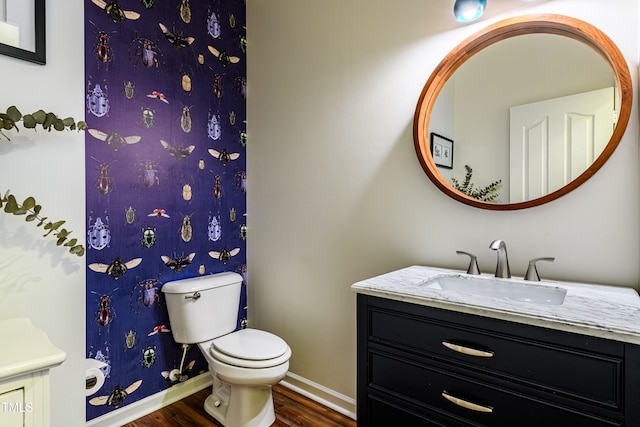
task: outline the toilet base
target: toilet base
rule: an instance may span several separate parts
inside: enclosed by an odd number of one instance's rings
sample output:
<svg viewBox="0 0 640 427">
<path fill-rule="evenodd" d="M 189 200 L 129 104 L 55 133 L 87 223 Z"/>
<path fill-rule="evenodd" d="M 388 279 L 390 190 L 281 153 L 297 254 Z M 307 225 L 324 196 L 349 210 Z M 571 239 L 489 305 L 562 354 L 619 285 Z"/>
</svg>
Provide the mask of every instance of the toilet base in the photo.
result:
<svg viewBox="0 0 640 427">
<path fill-rule="evenodd" d="M 247 387 L 240 385 L 231 385 L 214 376 L 214 382 L 211 395 L 206 398 L 204 405 L 205 411 L 225 427 L 270 427 L 275 421 L 275 415 L 272 396 L 272 386 Z"/>
</svg>

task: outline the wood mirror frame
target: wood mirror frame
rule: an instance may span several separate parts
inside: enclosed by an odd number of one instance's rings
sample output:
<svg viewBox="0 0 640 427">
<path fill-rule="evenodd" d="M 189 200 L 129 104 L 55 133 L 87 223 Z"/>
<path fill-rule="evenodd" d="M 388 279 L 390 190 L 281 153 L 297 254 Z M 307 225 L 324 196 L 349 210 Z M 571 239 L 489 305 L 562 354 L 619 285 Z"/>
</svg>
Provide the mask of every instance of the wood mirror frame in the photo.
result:
<svg viewBox="0 0 640 427">
<path fill-rule="evenodd" d="M 624 57 L 612 40 L 601 31 L 590 24 L 572 17 L 549 14 L 540 14 L 509 18 L 493 24 L 467 38 L 452 50 L 437 66 L 427 81 L 419 98 L 414 117 L 414 143 L 417 155 L 421 165 L 432 182 L 443 192 L 454 199 L 471 206 L 491 210 L 515 210 L 538 206 L 556 199 L 574 190 L 595 174 L 611 155 L 619 143 L 626 129 L 632 108 L 633 90 L 631 76 Z M 479 201 L 457 190 L 441 175 L 431 155 L 429 135 L 429 119 L 437 97 L 447 81 L 460 66 L 471 57 L 483 49 L 507 38 L 534 33 L 554 34 L 571 38 L 590 46 L 597 53 L 608 63 L 613 73 L 619 98 L 618 120 L 610 139 L 600 156 L 583 173 L 563 187 L 541 197 L 521 202 L 501 204 Z"/>
</svg>

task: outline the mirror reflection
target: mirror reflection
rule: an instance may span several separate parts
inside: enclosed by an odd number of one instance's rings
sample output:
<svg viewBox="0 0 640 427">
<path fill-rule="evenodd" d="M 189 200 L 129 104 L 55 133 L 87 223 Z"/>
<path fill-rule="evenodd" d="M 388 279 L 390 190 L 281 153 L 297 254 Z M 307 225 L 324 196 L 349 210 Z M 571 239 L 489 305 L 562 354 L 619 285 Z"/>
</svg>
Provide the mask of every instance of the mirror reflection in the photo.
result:
<svg viewBox="0 0 640 427">
<path fill-rule="evenodd" d="M 459 190 L 477 199 L 493 203 L 517 203 L 539 198 L 564 187 L 590 167 L 607 145 L 615 127 L 619 99 L 615 77 L 608 62 L 590 46 L 572 38 L 554 34 L 524 34 L 502 40 L 480 51 L 465 61 L 450 77 L 439 93 L 430 116 L 428 133 L 444 137 L 453 141 L 452 169 L 437 163 L 439 174 Z"/>
</svg>

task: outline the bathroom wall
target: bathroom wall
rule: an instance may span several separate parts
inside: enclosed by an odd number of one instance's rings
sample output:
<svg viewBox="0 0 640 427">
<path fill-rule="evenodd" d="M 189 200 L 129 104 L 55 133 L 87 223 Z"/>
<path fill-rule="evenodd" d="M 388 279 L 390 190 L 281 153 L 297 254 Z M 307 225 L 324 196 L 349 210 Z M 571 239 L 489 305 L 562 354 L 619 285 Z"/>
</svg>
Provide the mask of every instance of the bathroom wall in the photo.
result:
<svg viewBox="0 0 640 427">
<path fill-rule="evenodd" d="M 87 421 L 104 415 L 185 381 L 209 368 L 195 345 L 185 352 L 173 339 L 162 287 L 168 281 L 225 271 L 235 271 L 246 276 L 246 216 L 245 121 L 246 104 L 245 7 L 242 1 L 181 2 L 167 1 L 121 4 L 127 11 L 110 15 L 91 1 L 85 1 L 85 63 L 87 124 L 86 143 L 87 286 L 86 301 L 86 357 L 106 362 L 104 386 L 87 397 Z M 237 328 L 246 318 L 246 292 L 243 286 Z M 171 371 L 182 367 L 182 376 L 170 376 Z"/>
<path fill-rule="evenodd" d="M 248 133 L 252 142 L 248 147 L 249 192 L 248 201 L 250 239 L 248 258 L 253 286 L 249 289 L 249 324 L 280 334 L 292 346 L 291 372 L 309 381 L 302 385 L 315 393 L 314 382 L 349 397 L 355 397 L 355 297 L 348 288 L 353 282 L 413 264 L 424 264 L 462 269 L 467 261 L 454 253 L 457 249 L 477 253 L 482 271 L 491 272 L 495 267 L 495 254 L 487 248 L 492 239 L 501 238 L 507 241 L 512 273 L 522 275 L 530 258 L 555 255 L 557 261 L 539 267 L 542 277 L 603 283 L 638 288 L 638 128 L 636 99 L 627 131 L 616 152 L 594 178 L 560 200 L 529 210 L 506 212 L 481 211 L 454 201 L 438 191 L 427 178 L 416 159 L 412 138 L 412 121 L 417 99 L 427 78 L 445 54 L 467 36 L 494 21 L 517 14 L 549 12 L 574 16 L 597 26 L 615 41 L 628 61 L 636 85 L 638 57 L 638 3 L 633 0 L 488 1 L 487 18 L 467 26 L 454 22 L 451 2 L 401 1 L 365 0 L 302 2 L 294 0 L 247 1 L 249 51 L 248 62 Z"/>
<path fill-rule="evenodd" d="M 41 237 L 44 231 L 20 217 L 15 217 L 0 213 L 0 318 L 29 317 L 35 326 L 46 332 L 53 344 L 66 352 L 67 357 L 63 364 L 51 370 L 51 426 L 77 426 L 85 424 L 85 367 L 85 259 L 71 255 L 66 250 L 55 246 L 55 239 Z M 20 199 L 33 195 L 43 207 L 42 214 L 53 220 L 67 220 L 65 225 L 80 242 L 85 242 L 84 151 L 84 134 L 75 132 L 47 132 L 21 129 L 19 133 L 11 132 L 11 142 L 0 137 L 0 191 L 3 195 L 8 188 Z M 31 113 L 41 108 L 65 116 L 84 119 L 83 0 L 69 0 L 60 8 L 60 2 L 47 1 L 46 38 L 47 64 L 43 66 L 0 55 L 0 76 L 1 82 L 0 110 L 5 111 L 8 106 L 15 105 L 24 113 Z M 2 343 L 2 351 L 11 351 L 11 343 Z M 0 408 L 0 425 L 2 425 L 2 412 Z"/>
</svg>

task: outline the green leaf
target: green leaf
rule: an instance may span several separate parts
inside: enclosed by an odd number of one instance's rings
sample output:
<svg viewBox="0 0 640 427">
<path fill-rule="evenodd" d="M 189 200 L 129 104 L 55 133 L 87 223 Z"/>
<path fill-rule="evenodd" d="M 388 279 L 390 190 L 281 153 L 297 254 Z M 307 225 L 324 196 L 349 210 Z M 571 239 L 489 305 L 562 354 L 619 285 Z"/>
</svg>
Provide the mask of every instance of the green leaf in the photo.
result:
<svg viewBox="0 0 640 427">
<path fill-rule="evenodd" d="M 76 246 L 77 242 L 77 240 L 78 239 L 74 238 L 70 240 L 63 246 L 71 247 Z"/>
<path fill-rule="evenodd" d="M 60 226 L 66 222 L 67 221 L 61 220 L 54 223 L 51 223 L 51 222 L 47 224 L 51 230 L 57 230 Z M 47 229 L 47 226 L 45 226 L 45 229 Z"/>
<path fill-rule="evenodd" d="M 15 122 L 19 121 L 22 117 L 22 115 L 18 109 L 14 106 L 10 106 L 7 110 L 7 115 Z"/>
<path fill-rule="evenodd" d="M 43 124 L 42 125 L 44 129 L 50 130 L 51 126 L 53 126 L 56 120 L 57 120 L 57 116 L 55 114 L 51 113 L 47 113 L 46 118 Z"/>
<path fill-rule="evenodd" d="M 33 113 L 33 116 L 37 123 L 42 124 L 44 123 L 46 118 L 47 118 L 47 114 L 42 110 L 38 110 L 37 112 Z"/>
<path fill-rule="evenodd" d="M 79 121 L 77 124 L 78 131 L 79 130 L 86 130 L 88 127 L 86 122 L 84 121 Z"/>
<path fill-rule="evenodd" d="M 75 121 L 72 117 L 68 117 L 62 120 L 63 124 L 67 127 L 70 127 L 75 125 Z"/>
<path fill-rule="evenodd" d="M 9 130 L 15 127 L 15 123 L 12 119 L 8 117 L 4 117 L 2 124 L 2 129 L 7 130 Z M 18 130 L 17 127 L 16 130 Z"/>
<path fill-rule="evenodd" d="M 17 211 L 18 211 L 19 207 L 14 196 L 13 195 L 9 195 L 7 199 L 6 205 L 4 207 L 4 211 L 8 213 L 13 213 Z"/>
<path fill-rule="evenodd" d="M 84 255 L 85 251 L 84 247 L 82 245 L 78 245 L 70 248 L 69 251 L 72 254 L 74 254 L 81 257 L 82 256 Z"/>
<path fill-rule="evenodd" d="M 36 205 L 36 202 L 34 198 L 30 196 L 25 199 L 22 204 L 22 209 L 32 210 Z"/>
<path fill-rule="evenodd" d="M 63 131 L 65 128 L 65 126 L 62 120 L 60 119 L 56 119 L 54 122 L 53 126 L 56 131 Z"/>
<path fill-rule="evenodd" d="M 29 114 L 26 114 L 23 118 L 23 126 L 28 129 L 32 129 L 36 127 L 37 123 L 33 115 Z"/>
</svg>

